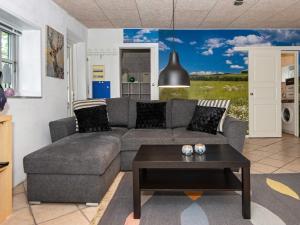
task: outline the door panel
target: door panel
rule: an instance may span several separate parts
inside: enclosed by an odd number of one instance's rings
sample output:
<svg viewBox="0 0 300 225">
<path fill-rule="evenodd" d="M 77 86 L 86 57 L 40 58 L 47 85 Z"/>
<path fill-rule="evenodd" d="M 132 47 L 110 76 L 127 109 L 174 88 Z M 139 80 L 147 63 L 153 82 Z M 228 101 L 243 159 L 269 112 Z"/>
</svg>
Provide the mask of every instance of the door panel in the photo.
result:
<svg viewBox="0 0 300 225">
<path fill-rule="evenodd" d="M 280 75 L 280 51 L 274 48 L 255 49 L 254 48 L 249 51 L 249 136 L 254 137 L 281 137 L 281 108 Z"/>
</svg>

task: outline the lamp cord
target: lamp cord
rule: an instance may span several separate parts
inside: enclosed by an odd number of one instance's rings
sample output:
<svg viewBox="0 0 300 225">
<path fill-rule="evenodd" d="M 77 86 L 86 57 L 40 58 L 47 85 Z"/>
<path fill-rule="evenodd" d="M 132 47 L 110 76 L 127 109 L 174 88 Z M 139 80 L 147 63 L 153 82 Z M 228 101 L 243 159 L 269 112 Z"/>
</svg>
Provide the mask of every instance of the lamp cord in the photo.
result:
<svg viewBox="0 0 300 225">
<path fill-rule="evenodd" d="M 172 39 L 172 43 L 173 51 L 175 51 L 175 6 L 174 1 L 176 0 L 173 0 L 172 3 L 173 8 L 172 9 L 172 34 L 173 38 Z"/>
</svg>

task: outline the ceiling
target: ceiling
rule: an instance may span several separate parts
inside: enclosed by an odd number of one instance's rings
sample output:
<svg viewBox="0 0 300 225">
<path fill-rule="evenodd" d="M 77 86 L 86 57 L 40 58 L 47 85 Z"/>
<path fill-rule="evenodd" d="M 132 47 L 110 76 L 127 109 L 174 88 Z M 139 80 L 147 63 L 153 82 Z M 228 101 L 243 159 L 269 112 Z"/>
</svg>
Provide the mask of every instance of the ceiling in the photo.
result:
<svg viewBox="0 0 300 225">
<path fill-rule="evenodd" d="M 300 0 L 244 0 L 244 4 L 240 6 L 233 6 L 234 0 L 175 0 L 175 27 L 178 29 L 194 29 L 217 28 L 300 28 Z M 90 28 L 171 28 L 172 10 L 172 0 L 52 0 L 73 16 Z"/>
</svg>

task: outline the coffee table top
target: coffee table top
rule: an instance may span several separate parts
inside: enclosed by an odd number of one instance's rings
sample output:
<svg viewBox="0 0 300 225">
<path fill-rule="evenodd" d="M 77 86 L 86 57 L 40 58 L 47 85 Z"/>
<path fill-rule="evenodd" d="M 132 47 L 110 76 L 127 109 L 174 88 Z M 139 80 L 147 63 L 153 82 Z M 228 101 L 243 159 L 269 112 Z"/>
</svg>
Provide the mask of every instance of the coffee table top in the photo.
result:
<svg viewBox="0 0 300 225">
<path fill-rule="evenodd" d="M 228 144 L 207 144 L 206 147 L 206 151 L 203 155 L 199 155 L 195 153 L 191 156 L 185 156 L 181 153 L 182 145 L 142 145 L 139 150 L 133 162 L 133 166 L 136 166 L 140 168 L 229 168 L 250 167 L 250 161 L 239 152 L 232 147 Z"/>
</svg>

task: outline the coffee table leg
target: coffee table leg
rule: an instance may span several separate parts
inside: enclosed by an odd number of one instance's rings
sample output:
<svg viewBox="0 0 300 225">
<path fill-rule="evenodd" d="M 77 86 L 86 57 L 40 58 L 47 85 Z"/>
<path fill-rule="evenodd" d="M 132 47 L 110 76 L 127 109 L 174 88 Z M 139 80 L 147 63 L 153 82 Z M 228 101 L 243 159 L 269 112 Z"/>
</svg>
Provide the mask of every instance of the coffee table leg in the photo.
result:
<svg viewBox="0 0 300 225">
<path fill-rule="evenodd" d="M 243 168 L 242 169 L 242 210 L 243 218 L 246 219 L 250 219 L 251 217 L 251 209 L 250 184 L 250 169 L 249 167 L 245 167 Z"/>
<path fill-rule="evenodd" d="M 133 205 L 134 215 L 134 219 L 140 219 L 141 211 L 141 196 L 140 189 L 139 178 L 140 180 L 139 168 L 138 168 L 134 166 L 133 169 Z"/>
</svg>

